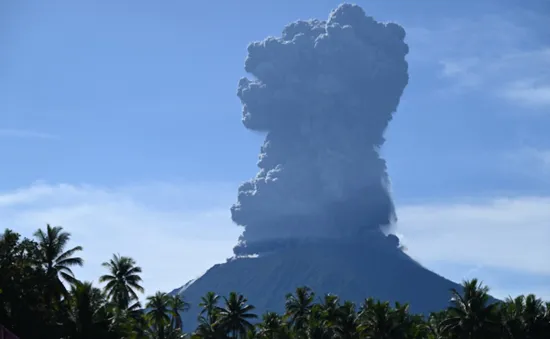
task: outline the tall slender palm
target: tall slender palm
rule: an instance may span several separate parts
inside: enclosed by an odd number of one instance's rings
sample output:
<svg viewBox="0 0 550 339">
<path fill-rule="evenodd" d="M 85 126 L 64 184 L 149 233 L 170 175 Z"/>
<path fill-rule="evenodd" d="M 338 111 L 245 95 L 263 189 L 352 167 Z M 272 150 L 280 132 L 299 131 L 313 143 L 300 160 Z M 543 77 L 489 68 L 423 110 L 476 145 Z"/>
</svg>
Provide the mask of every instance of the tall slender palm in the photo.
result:
<svg viewBox="0 0 550 339">
<path fill-rule="evenodd" d="M 118 306 L 121 310 L 134 309 L 139 307 L 137 291 L 143 293 L 144 289 L 140 284 L 142 280 L 139 274 L 142 272 L 141 267 L 137 266 L 135 261 L 131 258 L 114 254 L 112 259 L 108 262 L 104 262 L 102 265 L 108 269 L 109 274 L 102 275 L 99 279 L 100 282 L 106 282 L 105 289 L 108 298 Z M 129 305 L 132 301 L 136 302 L 132 305 Z"/>
<path fill-rule="evenodd" d="M 170 302 L 170 298 L 167 293 L 161 292 L 156 292 L 156 294 L 147 298 L 147 302 L 146 307 L 148 308 L 147 315 L 151 323 L 155 329 L 157 333 L 158 339 L 165 339 L 166 330 L 166 326 L 170 324 L 170 310 L 169 306 Z"/>
<path fill-rule="evenodd" d="M 198 305 L 201 307 L 200 316 L 203 316 L 208 323 L 212 325 L 215 321 L 214 318 L 217 311 L 217 305 L 220 297 L 214 292 L 208 292 L 205 296 L 201 297 L 201 301 Z"/>
<path fill-rule="evenodd" d="M 442 322 L 443 330 L 444 334 L 456 336 L 460 338 L 481 339 L 500 338 L 502 330 L 500 320 L 497 313 L 497 304 L 490 302 L 489 289 L 481 284 L 476 278 L 472 280 L 463 282 L 463 294 L 459 293 L 456 289 L 452 289 L 452 306 L 448 308 L 448 313 L 449 317 Z"/>
<path fill-rule="evenodd" d="M 78 252 L 82 251 L 82 247 L 78 246 L 65 250 L 71 237 L 70 233 L 64 232 L 62 226 L 52 227 L 47 223 L 45 233 L 42 229 L 38 229 L 34 234 L 39 246 L 41 261 L 45 267 L 46 273 L 50 282 L 52 290 L 48 290 L 49 297 L 57 297 L 61 295 L 68 295 L 67 290 L 63 283 L 65 281 L 71 284 L 77 282 L 71 269 L 71 267 L 83 265 L 83 258 L 73 256 Z"/>
<path fill-rule="evenodd" d="M 190 304 L 184 300 L 183 296 L 178 294 L 174 294 L 176 295 L 171 296 L 169 300 L 170 313 L 172 320 L 174 328 L 181 330 L 183 325 L 182 322 L 181 313 L 189 310 Z"/>
<path fill-rule="evenodd" d="M 248 331 L 254 327 L 254 326 L 249 320 L 257 318 L 257 314 L 251 313 L 255 308 L 254 306 L 247 303 L 247 299 L 242 295 L 232 292 L 231 292 L 228 298 L 224 296 L 225 305 L 222 307 L 217 307 L 219 318 L 217 322 L 225 332 L 231 334 L 232 338 L 246 338 Z"/>
<path fill-rule="evenodd" d="M 286 297 L 285 308 L 286 310 L 285 315 L 289 318 L 290 322 L 294 328 L 298 331 L 302 330 L 306 325 L 313 306 L 314 297 L 315 295 L 309 287 L 303 286 L 305 287 L 298 287 L 296 290 L 295 295 L 289 293 Z"/>
</svg>

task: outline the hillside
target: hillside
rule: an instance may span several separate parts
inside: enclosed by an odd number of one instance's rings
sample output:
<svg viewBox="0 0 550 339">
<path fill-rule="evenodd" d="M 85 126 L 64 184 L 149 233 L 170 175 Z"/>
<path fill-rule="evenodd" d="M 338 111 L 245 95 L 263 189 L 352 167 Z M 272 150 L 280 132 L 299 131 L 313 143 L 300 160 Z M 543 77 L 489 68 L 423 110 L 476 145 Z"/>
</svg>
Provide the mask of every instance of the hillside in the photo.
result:
<svg viewBox="0 0 550 339">
<path fill-rule="evenodd" d="M 327 242 L 305 243 L 293 248 L 279 250 L 256 258 L 245 258 L 233 259 L 223 264 L 215 265 L 201 277 L 186 286 L 173 292 L 181 292 L 192 306 L 190 310 L 183 315 L 185 328 L 194 328 L 200 298 L 209 291 L 214 291 L 223 296 L 232 291 L 236 291 L 246 296 L 251 304 L 255 305 L 259 314 L 269 310 L 281 312 L 284 308 L 284 296 L 298 287 L 306 285 L 312 288 L 318 296 L 327 293 L 337 294 L 341 299 L 354 301 L 358 303 L 368 297 L 391 301 L 408 302 L 411 306 L 411 311 L 421 313 L 440 310 L 448 306 L 451 288 L 460 288 L 458 285 L 422 267 L 399 249 L 386 246 L 376 246 L 342 241 L 336 244 Z"/>
</svg>

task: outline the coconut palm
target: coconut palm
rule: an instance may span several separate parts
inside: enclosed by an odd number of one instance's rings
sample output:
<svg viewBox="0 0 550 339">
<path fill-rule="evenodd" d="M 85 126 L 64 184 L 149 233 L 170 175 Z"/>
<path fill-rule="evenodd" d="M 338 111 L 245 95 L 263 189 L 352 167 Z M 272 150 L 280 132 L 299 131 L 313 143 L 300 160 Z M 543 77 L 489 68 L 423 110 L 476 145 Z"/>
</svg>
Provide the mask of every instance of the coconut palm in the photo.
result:
<svg viewBox="0 0 550 339">
<path fill-rule="evenodd" d="M 169 306 L 170 302 L 170 298 L 167 293 L 161 292 L 156 292 L 156 294 L 147 298 L 147 302 L 146 307 L 148 310 L 146 314 L 157 333 L 158 339 L 165 339 L 166 326 L 170 324 L 170 310 Z"/>
<path fill-rule="evenodd" d="M 330 324 L 325 320 L 325 316 L 322 305 L 317 304 L 313 304 L 311 310 L 307 319 L 308 322 L 305 328 L 295 328 L 296 333 L 300 338 L 304 337 L 310 339 L 331 339 L 333 336 L 332 329 L 328 325 Z"/>
<path fill-rule="evenodd" d="M 506 337 L 511 339 L 522 338 L 542 338 L 546 336 L 550 327 L 550 323 L 545 316 L 546 308 L 544 302 L 540 299 L 536 298 L 533 294 L 526 296 L 522 295 L 515 298 L 508 298 L 501 305 L 500 312 L 505 330 Z"/>
<path fill-rule="evenodd" d="M 171 296 L 169 300 L 170 313 L 173 323 L 173 327 L 180 330 L 182 329 L 182 323 L 181 312 L 185 312 L 189 310 L 190 304 L 184 300 L 183 296 L 176 294 Z"/>
<path fill-rule="evenodd" d="M 509 339 L 513 339 L 520 338 L 523 336 L 525 328 L 522 320 L 525 303 L 525 297 L 522 295 L 515 298 L 508 297 L 500 306 L 499 312 L 501 316 L 503 325 L 505 331 L 504 336 Z"/>
<path fill-rule="evenodd" d="M 76 282 L 75 276 L 70 267 L 83 266 L 83 258 L 73 256 L 78 252 L 82 251 L 82 247 L 78 246 L 65 250 L 71 237 L 70 233 L 64 232 L 62 226 L 52 227 L 48 224 L 45 231 L 38 229 L 34 234 L 39 246 L 40 255 L 40 259 L 45 268 L 46 274 L 49 280 L 50 288 L 47 293 L 49 298 L 63 295 L 67 296 L 67 290 L 63 282 L 64 281 L 71 284 Z"/>
<path fill-rule="evenodd" d="M 356 308 L 355 304 L 347 300 L 340 308 L 338 314 L 339 314 L 334 331 L 334 337 L 341 339 L 359 339 L 359 333 L 357 329 L 357 315 Z"/>
<path fill-rule="evenodd" d="M 257 334 L 259 338 L 264 339 L 278 339 L 287 338 L 288 336 L 286 325 L 282 317 L 278 314 L 274 312 L 267 312 L 262 315 L 262 322 L 258 325 L 258 329 Z"/>
<path fill-rule="evenodd" d="M 291 294 L 287 294 L 286 298 L 285 307 L 286 311 L 285 314 L 289 319 L 291 324 L 295 330 L 299 331 L 303 329 L 307 323 L 312 308 L 315 295 L 310 288 L 304 286 L 296 289 L 295 295 Z"/>
<path fill-rule="evenodd" d="M 319 305 L 321 309 L 323 318 L 327 323 L 329 327 L 336 326 L 339 320 L 341 313 L 341 307 L 338 296 L 331 294 L 326 294 L 322 301 Z"/>
<path fill-rule="evenodd" d="M 257 318 L 257 314 L 251 313 L 255 308 L 254 306 L 247 303 L 247 299 L 242 295 L 232 292 L 231 292 L 228 297 L 224 297 L 225 305 L 222 307 L 217 307 L 218 315 L 219 317 L 217 321 L 219 325 L 225 332 L 230 334 L 234 338 L 246 338 L 248 331 L 254 327 L 254 326 L 249 320 Z"/>
<path fill-rule="evenodd" d="M 443 332 L 443 328 L 442 323 L 447 317 L 447 313 L 448 312 L 444 311 L 437 312 L 431 313 L 425 325 L 426 331 L 429 335 L 429 338 L 434 339 L 444 339 L 445 337 Z"/>
<path fill-rule="evenodd" d="M 186 338 L 186 336 L 182 331 L 181 329 L 172 327 L 169 324 L 165 329 L 165 339 L 182 339 Z"/>
<path fill-rule="evenodd" d="M 102 275 L 99 279 L 100 282 L 106 282 L 105 289 L 108 298 L 122 310 L 133 309 L 139 308 L 137 291 L 143 293 L 144 289 L 140 284 L 142 280 L 139 274 L 142 272 L 141 267 L 137 266 L 135 261 L 131 258 L 114 254 L 112 259 L 108 262 L 104 262 L 102 265 L 108 269 L 109 274 Z M 134 301 L 134 304 L 129 304 Z"/>
<path fill-rule="evenodd" d="M 392 338 L 392 334 L 394 334 L 396 326 L 397 325 L 392 317 L 392 308 L 388 302 L 375 301 L 373 298 L 367 298 L 360 307 L 359 318 L 359 331 L 368 338 Z"/>
<path fill-rule="evenodd" d="M 104 299 L 100 289 L 93 287 L 90 282 L 76 282 L 71 288 L 69 297 L 66 302 L 67 310 L 66 325 L 69 338 L 74 339 L 89 339 L 101 337 L 106 334 L 107 326 L 104 316 Z"/>
<path fill-rule="evenodd" d="M 227 338 L 227 336 L 222 328 L 216 322 L 216 313 L 214 313 L 213 318 L 214 322 L 210 322 L 207 318 L 203 316 L 199 316 L 198 321 L 198 325 L 195 331 L 192 335 L 191 338 L 210 339 L 223 339 Z"/>
<path fill-rule="evenodd" d="M 201 301 L 198 305 L 201 307 L 200 316 L 204 317 L 207 322 L 214 325 L 215 320 L 213 319 L 217 310 L 217 305 L 220 297 L 216 293 L 212 292 L 208 292 L 205 296 L 201 297 Z"/>
<path fill-rule="evenodd" d="M 547 337 L 549 332 L 548 331 L 550 328 L 550 324 L 549 320 L 545 316 L 545 310 L 546 312 L 545 304 L 543 301 L 532 294 L 530 294 L 525 297 L 525 305 L 522 316 L 522 321 L 524 325 L 526 334 L 528 338 L 540 338 Z"/>
<path fill-rule="evenodd" d="M 500 320 L 498 319 L 497 304 L 490 302 L 489 289 L 481 284 L 477 279 L 462 282 L 463 294 L 459 293 L 456 289 L 451 289 L 452 295 L 451 301 L 452 305 L 448 309 L 448 317 L 442 323 L 444 335 L 453 335 L 460 338 L 479 339 L 500 338 L 502 330 Z"/>
</svg>

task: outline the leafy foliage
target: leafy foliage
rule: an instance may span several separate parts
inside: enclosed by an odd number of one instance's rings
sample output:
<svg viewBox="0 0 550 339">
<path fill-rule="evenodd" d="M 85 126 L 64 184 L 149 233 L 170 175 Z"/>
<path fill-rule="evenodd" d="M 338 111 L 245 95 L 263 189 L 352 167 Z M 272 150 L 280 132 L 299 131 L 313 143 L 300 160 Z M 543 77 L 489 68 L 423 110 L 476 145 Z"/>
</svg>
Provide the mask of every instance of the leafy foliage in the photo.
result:
<svg viewBox="0 0 550 339">
<path fill-rule="evenodd" d="M 245 296 L 235 292 L 223 297 L 209 291 L 201 300 L 197 328 L 191 333 L 183 334 L 182 312 L 188 312 L 190 305 L 182 295 L 159 292 L 146 298 L 145 310 L 141 308 L 140 295 L 143 291 L 141 275 L 142 270 L 132 258 L 116 254 L 103 265 L 107 272 L 99 278 L 102 288 L 78 280 L 70 268 L 83 265 L 83 260 L 75 255 L 83 250 L 81 246 L 69 247 L 70 234 L 61 228 L 47 225 L 45 229 L 36 231 L 33 239 L 24 238 L 7 228 L 0 238 L 0 323 L 21 338 L 68 339 L 169 339 L 192 338 L 221 339 L 235 338 L 242 339 L 399 339 L 541 339 L 550 337 L 550 304 L 532 295 L 509 298 L 502 302 L 492 302 L 488 288 L 475 279 L 463 282 L 461 290 L 450 290 L 450 307 L 427 317 L 411 313 L 407 304 L 395 304 L 367 298 L 357 307 L 353 302 L 339 300 L 338 296 L 329 294 L 316 299 L 315 293 L 309 287 L 300 287 L 286 296 L 285 313 L 267 312 L 259 317 Z"/>
</svg>

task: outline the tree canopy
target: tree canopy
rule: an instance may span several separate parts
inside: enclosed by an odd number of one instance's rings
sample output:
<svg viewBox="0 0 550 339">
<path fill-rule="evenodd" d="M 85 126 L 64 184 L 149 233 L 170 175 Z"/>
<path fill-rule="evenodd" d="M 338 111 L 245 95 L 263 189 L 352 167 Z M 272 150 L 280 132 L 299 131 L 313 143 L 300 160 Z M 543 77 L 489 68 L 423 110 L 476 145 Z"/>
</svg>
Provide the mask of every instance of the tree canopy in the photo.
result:
<svg viewBox="0 0 550 339">
<path fill-rule="evenodd" d="M 461 290 L 449 291 L 450 307 L 428 316 L 410 313 L 408 304 L 396 304 L 368 298 L 358 305 L 331 294 L 318 296 L 307 286 L 299 286 L 285 297 L 285 312 L 256 314 L 254 304 L 237 291 L 221 297 L 213 291 L 206 294 L 199 303 L 198 326 L 189 333 L 184 333 L 181 313 L 189 311 L 190 305 L 183 295 L 159 291 L 150 296 L 144 297 L 141 277 L 142 269 L 132 257 L 113 254 L 111 259 L 103 263 L 105 273 L 98 279 L 102 286 L 79 280 L 70 268 L 84 265 L 84 260 L 77 255 L 83 251 L 82 246 L 70 246 L 70 234 L 61 227 L 47 227 L 36 231 L 33 238 L 25 238 L 7 228 L 0 237 L 0 324 L 21 338 L 68 339 L 164 339 L 189 338 L 226 339 L 230 338 L 249 339 L 364 339 L 550 339 L 550 304 L 533 295 L 510 297 L 503 301 L 493 301 L 489 294 L 489 288 L 476 279 L 464 281 Z M 144 308 L 140 299 L 147 300 Z"/>
</svg>

